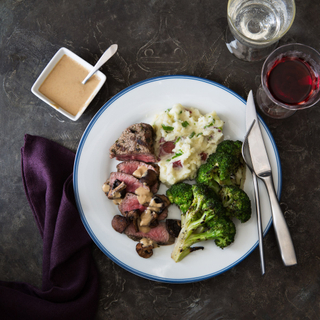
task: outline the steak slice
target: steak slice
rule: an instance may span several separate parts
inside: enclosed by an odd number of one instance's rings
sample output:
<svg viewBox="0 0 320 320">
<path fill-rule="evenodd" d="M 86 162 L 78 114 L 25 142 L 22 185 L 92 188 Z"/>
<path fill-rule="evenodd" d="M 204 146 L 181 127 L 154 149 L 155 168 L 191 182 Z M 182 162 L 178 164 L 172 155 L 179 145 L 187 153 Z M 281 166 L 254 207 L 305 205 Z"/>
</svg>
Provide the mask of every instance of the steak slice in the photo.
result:
<svg viewBox="0 0 320 320">
<path fill-rule="evenodd" d="M 110 154 L 110 158 L 115 158 L 120 161 L 132 160 L 136 160 L 146 162 L 157 162 L 158 160 L 154 153 L 154 132 L 152 126 L 148 124 L 144 123 L 138 123 L 131 126 L 124 130 L 118 140 L 113 144 L 109 150 Z"/>
<path fill-rule="evenodd" d="M 133 224 L 131 224 L 125 229 L 124 233 L 130 238 L 135 241 L 139 241 L 143 238 L 147 238 L 152 240 L 158 244 L 161 245 L 170 245 L 174 243 L 175 242 L 175 238 L 173 234 L 169 231 L 168 224 L 165 222 L 160 222 L 158 226 L 151 228 L 149 232 L 147 233 L 140 232 L 136 232 Z"/>
<path fill-rule="evenodd" d="M 122 201 L 119 205 L 118 207 L 120 211 L 123 216 L 126 216 L 126 212 L 128 212 L 134 210 L 139 210 L 140 212 L 140 213 L 147 209 L 147 207 L 142 205 L 139 203 L 137 195 L 133 193 L 127 193 Z"/>
<path fill-rule="evenodd" d="M 147 169 L 155 171 L 159 177 L 160 171 L 160 169 L 158 165 L 156 164 L 151 164 L 145 163 L 141 161 L 129 160 L 130 161 L 125 161 L 118 164 L 117 167 L 117 171 L 125 173 L 130 174 L 132 175 L 139 167 L 143 166 L 147 167 Z"/>
<path fill-rule="evenodd" d="M 144 206 L 139 203 L 137 195 L 133 193 L 127 193 L 122 201 L 118 206 L 119 210 L 123 216 L 127 216 L 127 213 L 133 210 L 137 210 L 141 213 L 147 209 L 147 206 Z M 168 217 L 168 211 L 167 207 L 171 204 L 170 203 L 166 196 L 162 195 L 157 195 L 156 196 L 162 198 L 165 203 L 165 209 L 159 214 L 158 218 L 159 222 L 160 220 L 164 220 Z"/>
<path fill-rule="evenodd" d="M 109 184 L 111 188 L 113 188 L 114 182 L 117 180 L 125 183 L 126 187 L 126 193 L 131 192 L 129 193 L 134 193 L 139 187 L 148 188 L 148 190 L 150 190 L 149 187 L 140 182 L 138 179 L 131 175 L 120 172 L 111 172 L 109 180 Z"/>
</svg>

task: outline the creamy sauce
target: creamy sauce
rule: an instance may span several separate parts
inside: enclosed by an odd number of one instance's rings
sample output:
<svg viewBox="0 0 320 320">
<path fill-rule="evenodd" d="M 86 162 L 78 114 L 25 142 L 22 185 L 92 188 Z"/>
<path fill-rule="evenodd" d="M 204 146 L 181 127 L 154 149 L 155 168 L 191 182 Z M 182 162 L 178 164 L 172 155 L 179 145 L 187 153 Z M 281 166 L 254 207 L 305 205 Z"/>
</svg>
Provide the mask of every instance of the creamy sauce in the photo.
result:
<svg viewBox="0 0 320 320">
<path fill-rule="evenodd" d="M 140 222 L 140 226 L 149 226 L 150 224 L 153 219 L 153 215 L 150 209 L 147 209 L 141 214 L 140 219 L 141 219 Z"/>
<path fill-rule="evenodd" d="M 101 80 L 97 75 L 93 75 L 84 86 L 82 82 L 89 72 L 87 69 L 66 55 L 64 55 L 49 74 L 39 89 L 40 92 L 55 103 L 58 108 L 60 107 L 69 113 L 74 116 L 83 108 L 87 105 L 87 101 L 92 95 Z"/>
<path fill-rule="evenodd" d="M 109 184 L 105 183 L 104 183 L 102 187 L 102 189 L 104 193 L 108 193 L 110 191 L 110 187 Z"/>
<path fill-rule="evenodd" d="M 137 167 L 139 168 L 133 172 L 132 175 L 136 177 L 136 178 L 140 178 L 143 177 L 146 172 L 147 172 L 148 168 L 145 166 L 139 166 L 141 167 Z"/>
<path fill-rule="evenodd" d="M 140 226 L 139 224 L 138 228 L 139 226 L 139 231 L 143 233 L 147 233 L 152 229 L 150 227 L 146 226 Z"/>
<path fill-rule="evenodd" d="M 153 199 L 155 198 L 152 198 L 149 204 L 148 208 L 151 210 L 155 212 L 160 212 L 161 208 L 163 204 L 162 203 L 158 203 Z"/>
<path fill-rule="evenodd" d="M 140 187 L 135 190 L 135 193 L 137 196 L 139 203 L 143 205 L 143 204 L 148 203 L 151 201 L 153 195 L 148 188 L 144 187 Z"/>
<path fill-rule="evenodd" d="M 118 198 L 120 199 L 113 199 L 113 203 L 116 205 L 120 205 L 122 201 L 122 199 Z"/>
<path fill-rule="evenodd" d="M 142 247 L 147 247 L 149 246 L 158 247 L 157 242 L 156 244 L 153 240 L 146 238 L 142 238 L 140 241 L 140 242 L 142 245 Z"/>
</svg>

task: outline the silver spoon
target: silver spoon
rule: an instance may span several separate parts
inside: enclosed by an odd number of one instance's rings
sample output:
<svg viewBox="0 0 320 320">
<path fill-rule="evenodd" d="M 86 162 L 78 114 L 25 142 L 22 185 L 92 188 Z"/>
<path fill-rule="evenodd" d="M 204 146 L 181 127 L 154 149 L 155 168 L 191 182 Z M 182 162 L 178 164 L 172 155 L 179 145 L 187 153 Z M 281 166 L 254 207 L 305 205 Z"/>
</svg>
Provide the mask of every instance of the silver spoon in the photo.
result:
<svg viewBox="0 0 320 320">
<path fill-rule="evenodd" d="M 93 68 L 89 73 L 86 78 L 82 81 L 82 84 L 85 84 L 94 73 L 98 71 L 98 69 L 112 57 L 116 52 L 118 48 L 118 46 L 117 44 L 113 44 L 108 48 L 100 58 Z"/>
<path fill-rule="evenodd" d="M 245 162 L 247 166 L 250 170 L 252 174 L 254 189 L 255 202 L 256 206 L 257 220 L 258 234 L 259 246 L 260 256 L 261 266 L 262 276 L 265 272 L 264 254 L 263 249 L 263 236 L 262 225 L 260 208 L 259 191 L 258 186 L 257 177 L 252 167 L 251 162 L 251 158 L 249 155 L 250 159 L 250 163 L 248 160 L 245 155 L 245 149 L 248 143 L 248 137 L 254 124 L 256 120 L 254 120 L 251 125 L 244 139 L 244 141 L 242 145 L 242 155 Z"/>
</svg>

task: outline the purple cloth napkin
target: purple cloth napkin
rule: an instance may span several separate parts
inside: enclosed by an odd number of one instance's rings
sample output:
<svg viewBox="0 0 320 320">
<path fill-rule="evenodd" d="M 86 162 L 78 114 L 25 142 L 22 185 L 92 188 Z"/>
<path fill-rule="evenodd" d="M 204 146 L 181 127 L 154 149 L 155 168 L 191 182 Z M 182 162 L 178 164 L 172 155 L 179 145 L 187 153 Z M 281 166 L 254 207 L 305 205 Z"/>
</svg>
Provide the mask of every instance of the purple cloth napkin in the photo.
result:
<svg viewBox="0 0 320 320">
<path fill-rule="evenodd" d="M 28 284 L 19 282 L 8 282 L 0 281 L 0 319 L 48 320 L 53 319 L 65 320 L 78 319 L 93 320 L 98 304 L 98 274 L 91 254 L 92 242 L 83 225 L 76 207 L 73 190 L 72 175 L 74 159 L 74 153 L 56 143 L 40 137 L 25 135 L 25 146 L 21 149 L 22 161 L 22 174 L 26 194 L 38 226 L 43 242 L 43 279 L 42 290 Z"/>
</svg>

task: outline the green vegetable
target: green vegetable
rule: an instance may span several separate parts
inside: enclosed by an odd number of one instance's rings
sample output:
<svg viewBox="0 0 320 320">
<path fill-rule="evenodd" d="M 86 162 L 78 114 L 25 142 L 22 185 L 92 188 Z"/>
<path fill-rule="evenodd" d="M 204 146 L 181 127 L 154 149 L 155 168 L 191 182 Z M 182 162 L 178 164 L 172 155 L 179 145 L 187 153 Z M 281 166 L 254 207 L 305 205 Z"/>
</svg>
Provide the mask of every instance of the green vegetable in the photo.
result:
<svg viewBox="0 0 320 320">
<path fill-rule="evenodd" d="M 186 127 L 190 124 L 186 121 L 184 121 L 183 123 L 182 121 L 182 126 L 185 127 Z"/>
<path fill-rule="evenodd" d="M 236 230 L 234 224 L 226 214 L 226 210 L 219 198 L 209 187 L 201 184 L 192 185 L 193 200 L 188 210 L 186 211 L 183 225 L 176 242 L 171 256 L 175 262 L 179 262 L 189 254 L 192 252 L 203 248 L 202 246 L 198 247 L 192 247 L 192 245 L 198 242 L 214 239 L 217 246 L 223 248 L 231 244 L 234 240 Z"/>
<path fill-rule="evenodd" d="M 239 158 L 243 156 L 241 154 L 242 142 L 240 141 L 225 140 L 218 144 L 216 151 L 216 153 L 225 153 L 230 154 Z"/>
<path fill-rule="evenodd" d="M 179 148 L 179 152 L 175 153 L 175 155 L 171 158 L 174 159 L 182 155 L 183 155 L 183 151 L 180 149 Z"/>
<path fill-rule="evenodd" d="M 171 126 L 167 126 L 163 124 L 161 125 L 163 129 L 167 132 L 173 131 L 174 129 L 175 128 Z"/>
<path fill-rule="evenodd" d="M 172 203 L 176 204 L 180 209 L 183 215 L 184 214 L 185 214 L 192 202 L 193 198 L 192 185 L 181 182 L 173 185 L 166 191 L 166 194 L 170 201 Z"/>
<path fill-rule="evenodd" d="M 215 121 L 214 119 L 209 125 L 204 126 L 204 130 L 205 129 L 209 127 L 214 125 Z"/>
<path fill-rule="evenodd" d="M 249 198 L 247 194 L 241 189 L 236 186 L 225 186 L 220 189 L 219 195 L 221 199 L 223 204 L 227 211 L 227 215 L 230 217 L 234 217 L 238 219 L 243 223 L 249 220 L 251 216 L 251 203 Z"/>
<path fill-rule="evenodd" d="M 189 138 L 191 139 L 195 136 L 195 132 L 194 131 L 190 134 Z"/>
<path fill-rule="evenodd" d="M 198 171 L 196 179 L 197 183 L 203 183 L 210 186 L 212 185 L 214 181 L 220 185 L 236 185 L 242 187 L 245 175 L 245 168 L 241 153 L 241 141 L 236 141 L 226 140 L 219 144 L 215 153 L 210 155 L 207 160 L 205 164 L 201 165 Z"/>
</svg>

